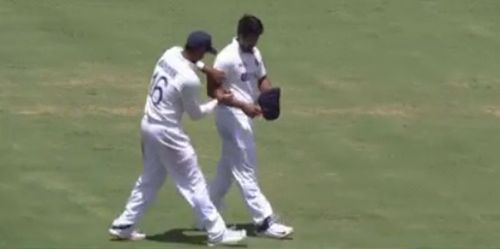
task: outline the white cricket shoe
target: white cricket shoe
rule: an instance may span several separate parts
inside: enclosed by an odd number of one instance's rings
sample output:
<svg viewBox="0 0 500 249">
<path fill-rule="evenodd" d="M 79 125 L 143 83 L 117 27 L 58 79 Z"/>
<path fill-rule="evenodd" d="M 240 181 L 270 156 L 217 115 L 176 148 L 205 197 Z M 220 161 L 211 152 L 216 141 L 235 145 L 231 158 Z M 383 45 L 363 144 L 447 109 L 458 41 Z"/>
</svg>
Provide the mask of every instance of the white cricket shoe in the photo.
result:
<svg viewBox="0 0 500 249">
<path fill-rule="evenodd" d="M 294 231 L 293 227 L 287 226 L 276 221 L 277 218 L 272 216 L 268 216 L 260 225 L 259 223 L 256 227 L 256 234 L 259 236 L 272 238 L 277 239 L 283 239 L 291 235 Z"/>
<path fill-rule="evenodd" d="M 246 230 L 240 230 L 226 229 L 223 234 L 216 239 L 210 239 L 209 237 L 208 243 L 207 243 L 210 247 L 218 245 L 234 245 L 238 244 L 242 241 L 247 237 Z"/>
<path fill-rule="evenodd" d="M 142 240 L 146 238 L 146 234 L 134 229 L 132 225 L 127 225 L 125 226 L 112 226 L 108 231 L 111 236 L 115 239 L 120 240 L 129 240 L 133 241 Z"/>
<path fill-rule="evenodd" d="M 277 223 L 272 223 L 266 230 L 262 231 L 257 231 L 257 235 L 276 239 L 283 239 L 291 235 L 294 231 L 293 227 L 287 226 L 283 224 Z"/>
</svg>

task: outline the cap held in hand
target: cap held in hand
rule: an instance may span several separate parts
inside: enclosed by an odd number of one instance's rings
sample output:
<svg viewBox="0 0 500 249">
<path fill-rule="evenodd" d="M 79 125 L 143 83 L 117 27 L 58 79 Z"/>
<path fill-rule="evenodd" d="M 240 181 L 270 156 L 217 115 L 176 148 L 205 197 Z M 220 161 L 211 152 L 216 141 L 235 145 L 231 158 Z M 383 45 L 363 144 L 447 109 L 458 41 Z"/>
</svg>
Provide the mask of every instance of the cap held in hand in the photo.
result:
<svg viewBox="0 0 500 249">
<path fill-rule="evenodd" d="M 264 118 L 264 119 L 269 120 L 269 121 L 278 119 L 280 115 L 280 92 L 281 94 L 280 88 L 272 88 L 271 90 L 261 93 L 258 99 L 258 103 L 262 110 L 262 114 Z"/>
</svg>

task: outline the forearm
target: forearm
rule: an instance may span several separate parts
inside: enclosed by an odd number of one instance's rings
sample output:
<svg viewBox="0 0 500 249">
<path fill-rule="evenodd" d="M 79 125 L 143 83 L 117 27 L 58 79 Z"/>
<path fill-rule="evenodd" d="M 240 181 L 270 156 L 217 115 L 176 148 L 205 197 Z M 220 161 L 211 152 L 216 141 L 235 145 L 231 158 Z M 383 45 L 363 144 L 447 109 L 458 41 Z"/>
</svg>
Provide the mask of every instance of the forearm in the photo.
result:
<svg viewBox="0 0 500 249">
<path fill-rule="evenodd" d="M 198 61 L 196 64 L 197 68 L 204 74 L 205 74 L 207 81 L 207 95 L 211 98 L 215 98 L 214 91 L 221 83 L 219 82 L 220 78 L 223 73 L 211 67 L 205 65 L 202 61 Z"/>
<path fill-rule="evenodd" d="M 235 99 L 235 98 L 228 99 L 223 97 L 228 90 L 225 90 L 222 85 L 222 83 L 215 81 L 212 77 L 208 76 L 207 77 L 207 95 L 212 98 L 218 100 L 220 104 L 222 104 L 233 107 L 240 108 L 244 105 L 244 103 Z"/>
<path fill-rule="evenodd" d="M 214 78 L 208 75 L 206 75 L 207 79 L 207 96 L 211 97 L 209 98 L 217 99 L 218 94 L 216 92 L 220 87 L 221 89 L 221 83 L 217 82 Z"/>
<path fill-rule="evenodd" d="M 221 87 L 218 87 L 212 91 L 213 98 L 218 100 L 218 103 L 221 104 L 228 106 L 237 108 L 242 109 L 247 105 L 248 105 L 248 103 L 238 100 L 235 98 L 231 98 L 229 99 L 221 97 L 226 93 L 223 92 L 228 91 Z"/>
<path fill-rule="evenodd" d="M 260 92 L 266 92 L 272 89 L 272 84 L 270 80 L 265 76 L 263 78 L 259 79 L 259 88 Z"/>
<path fill-rule="evenodd" d="M 191 119 L 194 120 L 198 120 L 202 118 L 213 111 L 219 102 L 216 100 L 211 100 L 203 104 L 199 104 L 194 102 L 184 104 L 185 108 L 185 110 L 188 114 Z"/>
</svg>

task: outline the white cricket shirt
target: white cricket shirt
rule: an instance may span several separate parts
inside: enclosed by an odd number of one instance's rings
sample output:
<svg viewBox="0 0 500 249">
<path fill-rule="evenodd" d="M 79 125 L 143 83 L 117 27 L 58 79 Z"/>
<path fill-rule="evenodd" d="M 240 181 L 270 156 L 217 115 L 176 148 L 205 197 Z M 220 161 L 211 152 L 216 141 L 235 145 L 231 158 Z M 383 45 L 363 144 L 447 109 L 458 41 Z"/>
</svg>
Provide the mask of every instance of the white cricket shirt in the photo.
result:
<svg viewBox="0 0 500 249">
<path fill-rule="evenodd" d="M 265 76 L 266 76 L 266 70 L 259 49 L 256 47 L 253 48 L 253 53 L 246 53 L 241 50 L 238 42 L 235 37 L 232 42 L 220 51 L 215 60 L 214 64 L 214 68 L 222 71 L 226 74 L 226 78 L 223 84 L 224 88 L 229 89 L 237 100 L 247 103 L 255 103 L 260 93 L 258 84 L 258 80 Z M 228 110 L 236 114 L 242 114 L 243 112 L 239 109 L 226 106 L 221 106 L 218 108 Z"/>
<path fill-rule="evenodd" d="M 155 67 L 151 81 L 144 111 L 145 118 L 149 123 L 163 126 L 166 131 L 162 136 L 166 145 L 175 149 L 181 149 L 191 147 L 189 138 L 182 128 L 181 122 L 184 111 L 194 120 L 201 118 L 205 115 L 213 110 L 217 104 L 216 99 L 203 104 L 199 104 L 199 89 L 201 85 L 200 78 L 195 74 L 196 65 L 184 58 L 182 54 L 183 48 L 179 47 L 172 47 L 165 52 L 158 61 Z"/>
</svg>

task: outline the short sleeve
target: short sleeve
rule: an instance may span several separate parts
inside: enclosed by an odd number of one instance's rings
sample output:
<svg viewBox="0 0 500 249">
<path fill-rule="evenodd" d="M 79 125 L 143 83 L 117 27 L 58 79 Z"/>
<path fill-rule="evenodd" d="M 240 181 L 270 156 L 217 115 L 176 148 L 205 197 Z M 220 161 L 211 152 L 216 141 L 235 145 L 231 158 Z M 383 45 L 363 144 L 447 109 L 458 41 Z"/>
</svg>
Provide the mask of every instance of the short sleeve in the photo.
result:
<svg viewBox="0 0 500 249">
<path fill-rule="evenodd" d="M 219 54 L 215 59 L 213 67 L 216 69 L 224 72 L 227 73 L 230 71 L 231 67 L 231 62 L 227 57 L 222 54 Z"/>
<path fill-rule="evenodd" d="M 257 73 L 258 78 L 260 79 L 266 76 L 267 75 L 267 71 L 264 64 L 261 54 L 259 50 L 257 50 L 255 55 L 256 59 L 256 62 L 258 66 Z"/>
</svg>

